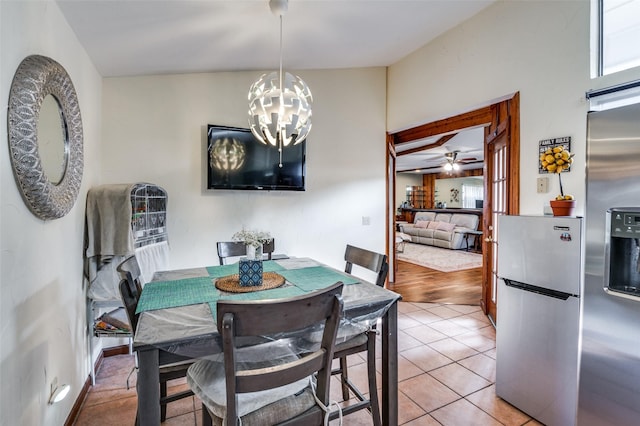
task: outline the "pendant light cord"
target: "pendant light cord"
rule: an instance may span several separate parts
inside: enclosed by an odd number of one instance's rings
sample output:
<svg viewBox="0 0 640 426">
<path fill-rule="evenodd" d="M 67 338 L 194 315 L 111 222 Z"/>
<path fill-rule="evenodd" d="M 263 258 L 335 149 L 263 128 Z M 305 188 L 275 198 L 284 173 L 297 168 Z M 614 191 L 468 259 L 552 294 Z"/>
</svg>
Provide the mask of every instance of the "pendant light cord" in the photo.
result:
<svg viewBox="0 0 640 426">
<path fill-rule="evenodd" d="M 284 96 L 283 89 L 284 91 L 283 80 L 283 15 L 281 14 L 279 15 L 280 21 L 280 38 L 279 42 L 280 46 L 280 56 L 279 71 L 280 101 L 280 105 L 282 106 L 284 100 Z M 282 160 L 282 156 L 283 144 L 281 130 L 282 130 L 281 123 L 282 118 L 281 115 L 282 110 L 278 112 L 278 128 L 277 132 L 278 136 L 279 166 L 281 168 L 283 167 Z"/>
<path fill-rule="evenodd" d="M 282 90 L 283 86 L 283 17 L 284 16 L 280 15 L 280 38 L 279 42 L 280 46 L 280 55 L 279 70 L 280 90 Z"/>
</svg>

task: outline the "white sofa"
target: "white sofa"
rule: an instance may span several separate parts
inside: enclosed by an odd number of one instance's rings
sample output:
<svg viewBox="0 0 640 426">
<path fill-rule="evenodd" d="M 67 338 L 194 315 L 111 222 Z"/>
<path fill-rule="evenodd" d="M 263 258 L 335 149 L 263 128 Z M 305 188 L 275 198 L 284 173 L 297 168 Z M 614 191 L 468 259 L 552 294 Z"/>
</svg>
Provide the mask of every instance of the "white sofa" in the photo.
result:
<svg viewBox="0 0 640 426">
<path fill-rule="evenodd" d="M 413 223 L 403 225 L 401 231 L 411 237 L 411 242 L 451 249 L 457 249 L 466 248 L 465 235 L 466 231 L 477 231 L 480 216 L 474 214 L 456 213 L 416 212 Z M 475 235 L 468 235 L 468 244 L 472 245 Z"/>
</svg>

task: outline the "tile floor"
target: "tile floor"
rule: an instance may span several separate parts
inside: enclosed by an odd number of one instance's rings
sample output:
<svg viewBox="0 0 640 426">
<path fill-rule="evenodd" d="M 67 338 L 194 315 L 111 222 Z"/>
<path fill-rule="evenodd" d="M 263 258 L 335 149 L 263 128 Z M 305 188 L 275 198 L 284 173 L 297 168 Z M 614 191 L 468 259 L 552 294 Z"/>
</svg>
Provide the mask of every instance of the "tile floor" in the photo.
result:
<svg viewBox="0 0 640 426">
<path fill-rule="evenodd" d="M 477 306 L 399 302 L 399 424 L 409 426 L 442 425 L 450 426 L 519 425 L 535 426 L 540 423 L 495 396 L 495 329 Z M 136 411 L 135 372 L 130 378 L 131 389 L 126 390 L 126 379 L 133 366 L 133 357 L 128 354 L 106 358 L 98 372 L 96 384 L 90 391 L 75 425 L 133 425 Z M 194 396 L 168 405 L 166 425 L 201 425 L 201 405 Z M 366 365 L 360 355 L 350 357 L 350 376 L 360 389 L 366 389 Z M 364 410 L 344 418 L 343 426 L 371 425 L 371 418 Z M 338 382 L 336 378 L 331 394 L 337 401 L 341 399 Z M 174 382 L 175 387 L 187 387 L 183 379 Z"/>
</svg>

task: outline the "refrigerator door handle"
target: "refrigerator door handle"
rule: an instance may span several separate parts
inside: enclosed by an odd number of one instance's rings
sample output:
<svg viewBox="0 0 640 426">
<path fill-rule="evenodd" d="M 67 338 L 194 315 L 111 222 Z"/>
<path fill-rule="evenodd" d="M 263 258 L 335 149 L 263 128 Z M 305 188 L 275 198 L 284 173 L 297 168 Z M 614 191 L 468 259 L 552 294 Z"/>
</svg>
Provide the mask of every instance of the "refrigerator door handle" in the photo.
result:
<svg viewBox="0 0 640 426">
<path fill-rule="evenodd" d="M 558 298 L 556 299 L 566 300 L 570 297 L 578 297 L 577 295 L 550 289 L 529 284 L 524 283 L 517 281 L 504 278 L 503 279 L 506 285 L 513 288 L 538 294 L 549 297 Z"/>
<path fill-rule="evenodd" d="M 637 302 L 640 301 L 640 297 L 639 296 L 635 296 L 627 293 L 621 292 L 607 286 L 604 286 L 604 291 L 609 295 L 627 299 L 632 300 Z"/>
</svg>

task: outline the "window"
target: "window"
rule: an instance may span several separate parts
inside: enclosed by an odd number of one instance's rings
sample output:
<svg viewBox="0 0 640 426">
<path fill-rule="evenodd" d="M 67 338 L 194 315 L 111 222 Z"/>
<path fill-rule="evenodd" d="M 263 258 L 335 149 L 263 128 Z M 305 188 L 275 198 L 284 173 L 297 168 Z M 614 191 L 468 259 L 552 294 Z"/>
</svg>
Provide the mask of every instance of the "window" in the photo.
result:
<svg viewBox="0 0 640 426">
<path fill-rule="evenodd" d="M 479 186 L 464 184 L 462 186 L 462 208 L 477 208 L 476 204 L 476 200 L 480 201 L 483 200 L 483 196 L 484 192 L 482 184 Z"/>
<path fill-rule="evenodd" d="M 640 19 L 640 0 L 597 0 L 598 8 L 599 62 L 598 75 L 601 76 L 632 68 L 640 65 Z"/>
</svg>

